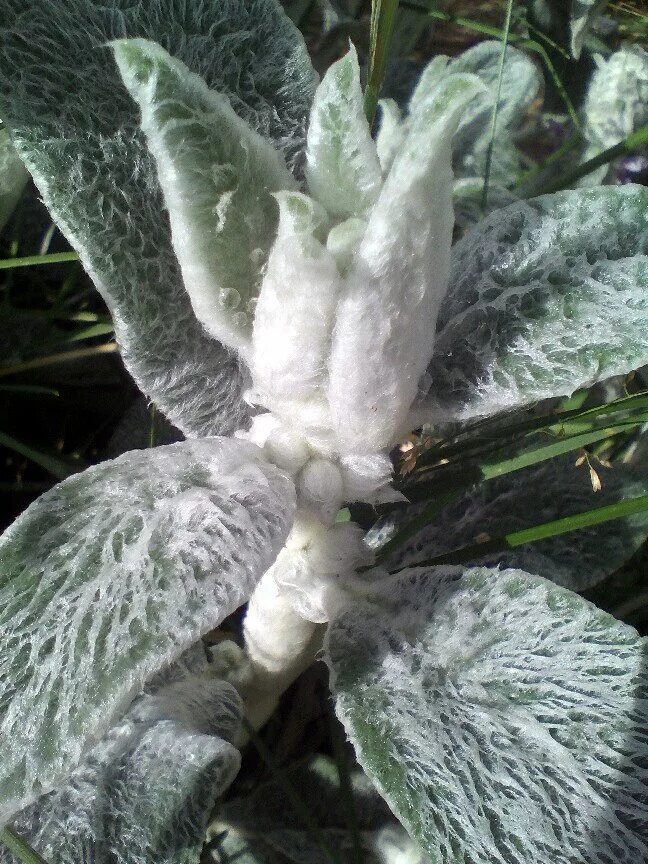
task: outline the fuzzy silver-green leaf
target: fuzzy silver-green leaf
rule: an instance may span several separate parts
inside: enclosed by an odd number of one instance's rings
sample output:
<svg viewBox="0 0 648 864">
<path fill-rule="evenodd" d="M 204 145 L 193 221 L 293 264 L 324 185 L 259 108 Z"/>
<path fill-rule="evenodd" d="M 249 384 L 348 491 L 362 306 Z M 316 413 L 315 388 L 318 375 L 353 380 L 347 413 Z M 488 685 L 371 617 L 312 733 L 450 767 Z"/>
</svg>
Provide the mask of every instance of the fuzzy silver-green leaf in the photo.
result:
<svg viewBox="0 0 648 864">
<path fill-rule="evenodd" d="M 110 307 L 124 360 L 139 386 L 178 427 L 189 436 L 230 433 L 245 422 L 247 412 L 240 395 L 248 380 L 228 351 L 205 334 L 192 309 L 173 250 L 154 163 L 140 128 L 137 108 L 122 83 L 108 44 L 115 39 L 142 38 L 155 40 L 229 100 L 237 114 L 282 151 L 291 166 L 301 164 L 306 122 L 316 80 L 302 37 L 275 0 L 222 0 L 212 3 L 165 0 L 31 0 L 0 0 L 0 116 L 11 130 L 16 149 L 34 177 L 45 202 Z"/>
<path fill-rule="evenodd" d="M 72 770 L 92 744 L 109 728 L 149 677 L 244 603 L 282 546 L 292 521 L 296 498 L 291 480 L 264 461 L 258 447 L 236 439 L 207 439 L 129 453 L 68 478 L 32 504 L 0 539 L 0 823 L 53 787 Z"/>
<path fill-rule="evenodd" d="M 479 222 L 453 249 L 449 288 L 439 314 L 434 353 L 425 383 L 428 401 L 419 417 L 437 422 L 491 414 L 550 397 L 564 395 L 613 375 L 624 374 L 648 362 L 648 190 L 643 186 L 630 185 L 567 191 L 513 204 Z"/>
<path fill-rule="evenodd" d="M 296 182 L 278 151 L 236 114 L 226 96 L 209 89 L 202 79 L 150 40 L 132 39 L 113 42 L 114 55 L 126 87 L 141 109 L 141 122 L 149 148 L 156 160 L 158 177 L 169 214 L 174 248 L 195 313 L 212 336 L 244 355 L 248 355 L 253 313 L 251 305 L 258 295 L 262 274 L 277 228 L 277 207 L 271 192 L 296 188 Z"/>
<path fill-rule="evenodd" d="M 106 864 L 198 864 L 208 822 L 216 797 L 225 790 L 238 771 L 241 756 L 230 742 L 240 727 L 240 699 L 233 687 L 211 676 L 204 649 L 198 642 L 156 680 L 93 750 L 62 786 L 18 813 L 11 826 L 50 862 L 74 864 L 84 861 Z M 4 864 L 16 862 L 6 848 L 0 848 L 0 861 Z"/>
<path fill-rule="evenodd" d="M 648 857 L 648 642 L 633 631 L 573 593 L 520 570 L 433 568 L 407 570 L 354 602 L 330 625 L 325 647 L 338 713 L 355 747 L 357 758 L 398 816 L 435 864 L 466 861 L 494 864 L 545 864 L 549 861 L 595 864 L 634 864 Z"/>
</svg>

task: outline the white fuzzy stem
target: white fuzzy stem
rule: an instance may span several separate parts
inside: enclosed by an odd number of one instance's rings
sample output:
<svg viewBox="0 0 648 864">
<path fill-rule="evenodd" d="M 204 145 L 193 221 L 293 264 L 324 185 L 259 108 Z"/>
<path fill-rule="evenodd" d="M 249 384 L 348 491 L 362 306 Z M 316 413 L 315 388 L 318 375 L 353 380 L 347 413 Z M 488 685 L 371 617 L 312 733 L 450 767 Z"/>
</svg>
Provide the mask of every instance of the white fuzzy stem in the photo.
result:
<svg viewBox="0 0 648 864">
<path fill-rule="evenodd" d="M 251 677 L 243 692 L 248 720 L 254 728 L 260 728 L 275 710 L 281 696 L 290 685 L 314 660 L 321 643 L 321 626 L 306 620 L 296 613 L 280 587 L 276 583 L 271 569 L 264 575 L 251 598 L 244 623 L 245 650 L 250 664 Z"/>
</svg>

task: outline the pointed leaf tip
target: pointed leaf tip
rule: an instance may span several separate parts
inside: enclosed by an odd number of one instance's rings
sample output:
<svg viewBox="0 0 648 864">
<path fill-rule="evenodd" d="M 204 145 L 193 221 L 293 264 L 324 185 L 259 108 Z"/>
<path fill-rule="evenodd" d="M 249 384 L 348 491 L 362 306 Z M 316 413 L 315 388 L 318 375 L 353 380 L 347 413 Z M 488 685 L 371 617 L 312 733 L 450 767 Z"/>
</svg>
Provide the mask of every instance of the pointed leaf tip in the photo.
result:
<svg viewBox="0 0 648 864">
<path fill-rule="evenodd" d="M 381 170 L 376 149 L 364 111 L 357 52 L 351 42 L 349 52 L 328 69 L 315 93 L 307 140 L 306 178 L 311 195 L 319 201 L 331 215 L 342 219 L 363 214 L 376 199 L 382 182 Z"/>
<path fill-rule="evenodd" d="M 226 96 L 210 90 L 202 79 L 156 44 L 142 39 L 113 42 L 116 60 L 126 87 L 141 109 L 141 122 L 150 149 L 156 158 L 159 179 L 169 212 L 174 248 L 196 316 L 213 336 L 249 359 L 253 315 L 250 309 L 259 292 L 263 269 L 276 234 L 277 208 L 271 193 L 280 189 L 295 189 L 297 184 L 274 147 L 237 116 Z"/>
</svg>

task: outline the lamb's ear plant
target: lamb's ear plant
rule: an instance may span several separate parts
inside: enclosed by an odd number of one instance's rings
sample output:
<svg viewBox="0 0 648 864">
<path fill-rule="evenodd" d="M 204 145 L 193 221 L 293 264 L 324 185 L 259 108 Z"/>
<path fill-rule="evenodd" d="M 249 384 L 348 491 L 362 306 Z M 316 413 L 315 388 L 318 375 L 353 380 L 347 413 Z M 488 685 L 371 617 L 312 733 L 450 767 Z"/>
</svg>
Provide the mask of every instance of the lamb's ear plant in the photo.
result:
<svg viewBox="0 0 648 864">
<path fill-rule="evenodd" d="M 397 104 L 391 99 L 380 100 L 381 118 L 377 140 L 378 153 L 384 171 L 388 169 L 394 154 L 402 143 L 408 124 L 408 113 L 416 114 L 418 103 L 445 76 L 460 73 L 474 74 L 485 84 L 484 88 L 466 107 L 453 138 L 453 158 L 455 217 L 460 225 L 474 224 L 487 212 L 501 208 L 517 199 L 512 189 L 522 168 L 522 155 L 515 142 L 528 109 L 541 91 L 542 79 L 539 68 L 526 54 L 512 46 L 507 46 L 501 81 L 499 81 L 499 69 L 502 47 L 499 41 L 485 40 L 451 60 L 439 55 L 427 66 L 410 98 L 408 111 L 403 117 Z M 499 84 L 495 136 L 493 136 L 492 119 Z M 486 203 L 482 201 L 486 173 L 488 177 Z M 489 147 L 493 157 L 488 161 Z"/>
<path fill-rule="evenodd" d="M 91 831 L 94 861 L 196 861 L 205 808 L 232 777 L 236 698 L 221 676 L 238 689 L 250 725 L 262 725 L 283 691 L 324 645 L 336 707 L 364 770 L 432 862 L 635 864 L 648 856 L 648 645 L 638 634 L 553 580 L 565 582 L 561 549 L 545 550 L 541 576 L 515 567 L 405 567 L 394 575 L 374 563 L 359 524 L 335 521 L 343 504 L 397 502 L 389 453 L 416 424 L 466 421 L 561 395 L 648 363 L 648 192 L 636 186 L 576 190 L 511 205 L 481 222 L 453 248 L 452 141 L 458 127 L 485 91 L 480 77 L 433 60 L 387 159 L 385 141 L 374 143 L 364 112 L 357 57 L 353 48 L 329 69 L 317 87 L 303 41 L 275 0 L 133 3 L 129 0 L 0 0 L 0 113 L 49 208 L 110 305 L 126 363 L 142 388 L 187 436 L 187 442 L 125 455 L 73 476 L 42 496 L 1 539 L 0 815 L 59 863 L 83 859 L 68 833 Z M 228 644 L 213 652 L 210 684 L 180 681 L 152 693 L 150 681 L 247 600 L 243 649 Z M 78 805 L 75 774 L 101 790 L 100 803 L 75 821 L 64 814 Z M 588 583 L 590 561 L 570 559 L 574 587 Z M 155 748 L 173 767 L 155 764 Z"/>
<path fill-rule="evenodd" d="M 626 44 L 606 58 L 599 55 L 595 56 L 597 67 L 591 78 L 583 108 L 584 121 L 583 132 L 585 143 L 583 159 L 588 159 L 609 148 L 641 129 L 648 126 L 648 52 L 640 45 Z M 605 181 L 611 175 L 611 165 L 605 165 L 581 179 L 581 185 L 591 185 Z"/>
</svg>

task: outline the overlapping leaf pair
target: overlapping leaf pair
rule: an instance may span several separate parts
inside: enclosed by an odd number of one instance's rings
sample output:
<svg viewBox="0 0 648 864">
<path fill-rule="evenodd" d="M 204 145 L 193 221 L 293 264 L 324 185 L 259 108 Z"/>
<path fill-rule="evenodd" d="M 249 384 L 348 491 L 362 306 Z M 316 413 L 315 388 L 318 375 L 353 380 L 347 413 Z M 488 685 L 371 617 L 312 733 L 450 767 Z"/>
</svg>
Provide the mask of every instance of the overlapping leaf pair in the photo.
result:
<svg viewBox="0 0 648 864">
<path fill-rule="evenodd" d="M 466 104 L 484 87 L 474 76 L 433 64 L 424 74 L 403 124 L 373 141 L 362 111 L 358 63 L 353 50 L 331 68 L 318 88 L 301 37 L 273 1 L 194 3 L 70 0 L 0 1 L 0 113 L 50 209 L 112 309 L 125 360 L 141 387 L 191 439 L 244 426 L 249 412 L 240 394 L 271 412 L 267 445 L 210 437 L 119 458 L 66 481 L 41 498 L 9 529 L 0 546 L 2 651 L 0 657 L 0 813 L 5 823 L 69 775 L 158 669 L 169 664 L 246 600 L 282 549 L 299 508 L 332 522 L 337 505 L 387 492 L 386 452 L 414 422 L 462 420 L 567 392 L 648 362 L 648 230 L 645 189 L 600 188 L 517 203 L 480 223 L 452 250 L 452 137 Z M 646 856 L 648 774 L 646 642 L 571 592 L 518 570 L 405 569 L 397 578 L 376 570 L 350 603 L 337 603 L 325 643 L 339 711 L 366 770 L 431 859 L 540 864 L 545 861 L 632 862 Z M 103 826 L 106 860 L 139 861 L 142 855 L 117 843 L 110 782 L 105 801 L 90 817 Z M 171 827 L 167 845 L 142 854 L 196 856 L 195 817 Z M 107 42 L 111 42 L 124 83 L 139 105 L 142 123 L 116 72 Z M 146 818 L 146 812 L 130 801 L 120 818 Z M 74 855 L 56 840 L 49 848 L 65 864 Z M 40 839 L 39 819 L 18 817 Z M 141 744 L 131 729 L 126 761 Z"/>
</svg>

